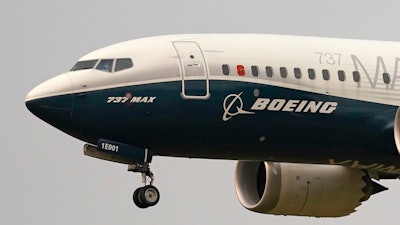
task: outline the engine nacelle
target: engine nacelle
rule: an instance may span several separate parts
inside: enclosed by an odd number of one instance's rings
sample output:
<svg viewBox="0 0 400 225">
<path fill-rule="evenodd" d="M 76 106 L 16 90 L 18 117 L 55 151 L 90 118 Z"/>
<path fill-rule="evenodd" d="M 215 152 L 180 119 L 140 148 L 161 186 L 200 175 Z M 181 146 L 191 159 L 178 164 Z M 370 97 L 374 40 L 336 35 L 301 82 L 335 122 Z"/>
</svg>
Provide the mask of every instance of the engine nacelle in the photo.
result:
<svg viewBox="0 0 400 225">
<path fill-rule="evenodd" d="M 400 155 L 400 106 L 398 110 L 397 110 L 394 122 L 394 137 L 396 146 L 399 153 Z"/>
<path fill-rule="evenodd" d="M 355 211 L 355 208 L 359 206 L 361 202 L 367 200 L 374 192 L 374 188 L 375 184 L 365 172 L 360 170 L 341 166 L 305 164 L 261 162 L 249 161 L 239 161 L 237 165 L 235 176 L 235 183 L 237 195 L 241 204 L 246 208 L 252 211 L 268 214 L 283 215 L 313 216 L 318 217 L 336 217 L 345 216 Z"/>
</svg>

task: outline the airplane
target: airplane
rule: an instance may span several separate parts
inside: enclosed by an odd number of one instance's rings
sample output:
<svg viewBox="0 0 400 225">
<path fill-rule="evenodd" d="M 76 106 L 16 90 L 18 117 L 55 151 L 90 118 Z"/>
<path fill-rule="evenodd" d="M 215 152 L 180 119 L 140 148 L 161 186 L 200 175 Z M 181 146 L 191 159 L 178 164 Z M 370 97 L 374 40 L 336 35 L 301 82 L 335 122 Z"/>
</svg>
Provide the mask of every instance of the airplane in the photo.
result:
<svg viewBox="0 0 400 225">
<path fill-rule="evenodd" d="M 372 195 L 388 189 L 377 182 L 381 179 L 398 179 L 400 175 L 400 114 L 399 110 L 400 100 L 400 43 L 392 42 L 297 36 L 257 34 L 182 34 L 141 38 L 108 46 L 92 52 L 79 59 L 70 71 L 58 75 L 38 85 L 27 94 L 25 104 L 34 115 L 58 129 L 84 142 L 84 155 L 128 165 L 128 170 L 142 175 L 142 186 L 134 190 L 133 199 L 136 206 L 143 209 L 156 205 L 161 197 L 159 191 L 153 184 L 154 176 L 149 166 L 154 156 L 236 160 L 235 185 L 238 200 L 248 210 L 265 214 L 322 217 L 339 217 L 349 215 Z"/>
</svg>

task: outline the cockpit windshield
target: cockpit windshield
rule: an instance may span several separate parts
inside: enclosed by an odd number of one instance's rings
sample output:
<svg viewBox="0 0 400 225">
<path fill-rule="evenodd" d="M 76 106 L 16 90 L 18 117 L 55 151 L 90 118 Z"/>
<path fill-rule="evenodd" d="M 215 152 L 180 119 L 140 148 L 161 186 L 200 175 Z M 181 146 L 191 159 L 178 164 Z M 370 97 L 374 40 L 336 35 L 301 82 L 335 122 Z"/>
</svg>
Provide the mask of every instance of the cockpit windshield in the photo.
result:
<svg viewBox="0 0 400 225">
<path fill-rule="evenodd" d="M 120 59 L 116 59 L 115 70 L 115 72 L 127 69 L 133 67 L 133 64 L 131 59 L 129 58 L 122 58 Z"/>
<path fill-rule="evenodd" d="M 83 70 L 90 69 L 94 68 L 94 67 L 96 64 L 98 60 L 97 59 L 95 60 L 79 61 L 72 67 L 71 71 Z"/>
<path fill-rule="evenodd" d="M 113 61 L 115 60 L 111 59 L 102 59 L 96 67 L 97 70 L 99 70 L 107 72 L 112 72 L 113 65 Z"/>
<path fill-rule="evenodd" d="M 112 72 L 116 72 L 131 68 L 133 65 L 132 59 L 128 58 L 118 58 L 116 59 L 97 59 L 93 60 L 79 61 L 75 64 L 71 70 L 72 71 L 84 70 L 91 69 L 95 69 L 110 73 Z"/>
</svg>

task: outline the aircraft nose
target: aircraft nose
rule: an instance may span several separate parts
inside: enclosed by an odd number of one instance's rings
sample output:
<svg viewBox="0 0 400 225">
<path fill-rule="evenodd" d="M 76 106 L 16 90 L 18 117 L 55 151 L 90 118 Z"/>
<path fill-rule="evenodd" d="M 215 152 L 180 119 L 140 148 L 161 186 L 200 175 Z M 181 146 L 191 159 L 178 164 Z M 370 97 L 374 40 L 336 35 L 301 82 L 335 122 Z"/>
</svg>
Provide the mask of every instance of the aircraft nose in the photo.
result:
<svg viewBox="0 0 400 225">
<path fill-rule="evenodd" d="M 72 83 L 70 77 L 66 74 L 61 74 L 40 84 L 29 92 L 26 97 L 25 102 L 27 108 L 36 116 L 48 123 L 64 131 L 66 125 L 68 125 L 71 116 L 72 100 L 72 96 L 70 92 L 72 91 Z M 60 128 L 64 127 L 64 129 Z"/>
<path fill-rule="evenodd" d="M 37 99 L 51 96 L 58 95 L 69 92 L 72 90 L 72 82 L 67 72 L 63 74 L 59 75 L 52 78 L 40 84 L 34 88 L 27 94 L 26 98 L 26 102 Z"/>
</svg>

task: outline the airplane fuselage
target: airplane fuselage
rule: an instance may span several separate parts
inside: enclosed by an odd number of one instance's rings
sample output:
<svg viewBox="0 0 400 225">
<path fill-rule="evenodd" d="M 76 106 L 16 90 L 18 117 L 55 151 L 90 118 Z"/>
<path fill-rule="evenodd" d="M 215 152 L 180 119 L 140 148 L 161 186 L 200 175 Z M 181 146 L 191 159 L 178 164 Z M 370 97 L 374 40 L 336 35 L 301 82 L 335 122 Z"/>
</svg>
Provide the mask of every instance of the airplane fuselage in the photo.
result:
<svg viewBox="0 0 400 225">
<path fill-rule="evenodd" d="M 118 72 L 107 72 L 96 69 L 71 71 L 62 75 L 68 84 L 60 93 L 41 93 L 45 98 L 39 98 L 31 101 L 42 101 L 57 108 L 47 120 L 63 131 L 86 142 L 95 144 L 99 138 L 106 138 L 137 146 L 149 148 L 157 155 L 248 160 L 262 160 L 329 164 L 338 163 L 369 165 L 384 165 L 377 169 L 391 167 L 384 172 L 400 172 L 400 161 L 393 133 L 394 121 L 400 100 L 398 78 L 399 44 L 383 42 L 271 35 L 176 35 L 134 40 L 102 49 L 83 57 L 80 61 L 122 58 L 132 58 L 134 67 Z"/>
</svg>

